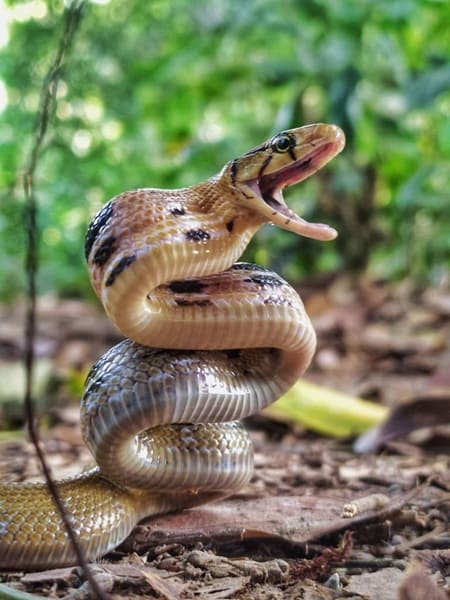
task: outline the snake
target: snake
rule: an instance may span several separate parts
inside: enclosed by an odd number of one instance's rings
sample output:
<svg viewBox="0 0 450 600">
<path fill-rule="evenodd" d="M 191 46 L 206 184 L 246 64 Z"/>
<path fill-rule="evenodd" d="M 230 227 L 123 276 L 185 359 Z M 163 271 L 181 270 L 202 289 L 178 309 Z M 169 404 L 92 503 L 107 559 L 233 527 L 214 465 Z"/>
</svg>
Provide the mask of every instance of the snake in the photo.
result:
<svg viewBox="0 0 450 600">
<path fill-rule="evenodd" d="M 254 234 L 267 222 L 287 231 L 321 241 L 332 240 L 338 233 L 330 226 L 305 220 L 287 206 L 282 189 L 310 177 L 343 149 L 346 140 L 339 126 L 320 123 L 286 130 L 227 163 L 217 175 L 190 187 L 175 190 L 143 188 L 121 193 L 105 204 L 91 221 L 85 239 L 85 251 L 91 282 L 107 314 L 125 338 L 97 361 L 88 374 L 81 403 L 81 429 L 97 466 L 56 483 L 86 559 L 94 560 L 118 546 L 142 519 L 228 497 L 250 481 L 253 471 L 253 454 L 250 439 L 240 420 L 263 409 L 287 391 L 307 369 L 315 352 L 316 334 L 299 295 L 282 277 L 265 267 L 238 261 Z M 0 483 L 0 569 L 31 570 L 74 565 L 78 561 L 46 484 L 38 482 Z"/>
</svg>

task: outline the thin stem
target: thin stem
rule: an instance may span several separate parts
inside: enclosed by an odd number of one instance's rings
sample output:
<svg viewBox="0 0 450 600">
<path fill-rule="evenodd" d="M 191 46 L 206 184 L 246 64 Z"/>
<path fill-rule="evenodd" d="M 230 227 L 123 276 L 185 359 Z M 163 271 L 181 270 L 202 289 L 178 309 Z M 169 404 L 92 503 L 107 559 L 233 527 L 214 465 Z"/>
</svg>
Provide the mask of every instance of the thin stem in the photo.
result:
<svg viewBox="0 0 450 600">
<path fill-rule="evenodd" d="M 84 1 L 74 0 L 64 12 L 64 27 L 55 58 L 43 82 L 33 142 L 26 166 L 23 182 L 25 201 L 25 212 L 24 216 L 27 238 L 25 265 L 27 280 L 27 299 L 25 321 L 25 347 L 24 362 L 26 374 L 25 394 L 24 401 L 29 438 L 34 446 L 50 493 L 57 507 L 78 561 L 95 596 L 102 600 L 107 600 L 107 595 L 98 585 L 89 568 L 72 523 L 72 518 L 66 509 L 52 476 L 40 444 L 38 423 L 35 415 L 32 385 L 34 366 L 34 350 L 36 334 L 36 304 L 37 288 L 36 283 L 38 267 L 38 231 L 37 220 L 38 206 L 34 190 L 34 176 L 37 168 L 40 151 L 46 135 L 56 100 L 56 95 L 64 61 L 72 42 L 81 18 Z"/>
</svg>

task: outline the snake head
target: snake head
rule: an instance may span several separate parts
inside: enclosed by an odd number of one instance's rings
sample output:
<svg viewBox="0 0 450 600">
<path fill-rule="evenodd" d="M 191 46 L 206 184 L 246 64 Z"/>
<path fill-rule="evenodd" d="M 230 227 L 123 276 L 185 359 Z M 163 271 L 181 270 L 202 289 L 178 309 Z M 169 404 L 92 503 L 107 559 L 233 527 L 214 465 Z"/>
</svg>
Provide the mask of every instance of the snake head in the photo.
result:
<svg viewBox="0 0 450 600">
<path fill-rule="evenodd" d="M 315 173 L 341 151 L 346 143 L 343 131 L 335 125 L 315 124 L 284 131 L 230 163 L 230 173 L 233 185 L 241 194 L 246 207 L 255 212 L 266 220 L 282 228 L 304 236 L 319 240 L 331 240 L 337 236 L 337 232 L 327 224 L 311 223 L 300 217 L 286 205 L 282 193 L 284 188 L 300 182 Z"/>
</svg>

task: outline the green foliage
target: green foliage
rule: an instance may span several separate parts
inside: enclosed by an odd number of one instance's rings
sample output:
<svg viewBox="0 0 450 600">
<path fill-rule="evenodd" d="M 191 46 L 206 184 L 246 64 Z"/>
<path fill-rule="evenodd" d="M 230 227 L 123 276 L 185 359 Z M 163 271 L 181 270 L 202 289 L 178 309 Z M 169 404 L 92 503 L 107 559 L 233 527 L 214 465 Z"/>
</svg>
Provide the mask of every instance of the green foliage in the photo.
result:
<svg viewBox="0 0 450 600">
<path fill-rule="evenodd" d="M 39 289 L 67 295 L 90 295 L 82 254 L 84 233 L 91 215 L 114 194 L 135 187 L 177 187 L 192 184 L 215 173 L 228 161 L 281 129 L 315 121 L 335 122 L 347 133 L 347 151 L 320 175 L 285 194 L 291 206 L 309 218 L 333 223 L 341 233 L 340 241 L 328 245 L 302 240 L 284 232 L 281 236 L 272 228 L 263 229 L 246 256 L 272 265 L 292 278 L 320 270 L 369 267 L 371 272 L 383 277 L 412 275 L 437 279 L 449 265 L 448 161 L 450 156 L 450 46 L 450 5 L 445 1 L 421 0 L 291 0 L 275 3 L 264 0 L 156 0 L 152 2 L 115 0 L 87 4 L 60 86 L 53 124 L 39 160 L 36 183 L 41 237 Z M 9 1 L 6 15 L 10 20 L 9 43 L 0 52 L 0 79 L 6 84 L 8 103 L 2 113 L 0 155 L 0 250 L 5 257 L 0 264 L 0 292 L 3 298 L 13 297 L 20 288 L 24 238 L 22 222 L 23 196 L 19 179 L 30 147 L 41 85 L 55 52 L 60 34 L 63 5 L 60 1 Z"/>
</svg>

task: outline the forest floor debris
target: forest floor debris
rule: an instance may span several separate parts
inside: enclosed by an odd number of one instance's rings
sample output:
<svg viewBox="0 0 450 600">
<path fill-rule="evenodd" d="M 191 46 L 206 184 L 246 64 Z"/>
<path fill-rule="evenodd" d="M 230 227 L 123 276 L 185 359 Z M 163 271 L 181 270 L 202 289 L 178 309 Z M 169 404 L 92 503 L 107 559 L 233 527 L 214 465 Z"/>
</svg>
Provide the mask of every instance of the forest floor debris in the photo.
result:
<svg viewBox="0 0 450 600">
<path fill-rule="evenodd" d="M 423 428 L 400 438 L 395 435 L 381 441 L 378 454 L 356 454 L 350 440 L 333 440 L 317 436 L 298 424 L 281 423 L 259 415 L 247 421 L 255 448 L 255 474 L 249 485 L 232 498 L 177 514 L 166 515 L 142 522 L 119 548 L 93 565 L 96 577 L 113 598 L 218 599 L 339 598 L 382 599 L 412 598 L 411 589 L 428 589 L 428 597 L 444 598 L 450 587 L 450 458 L 450 433 L 445 416 L 445 401 L 439 401 L 438 422 L 432 421 L 434 397 L 445 398 L 449 391 L 450 337 L 449 294 L 439 289 L 417 294 L 408 288 L 363 282 L 354 290 L 348 280 L 337 279 L 325 289 L 306 288 L 306 302 L 319 334 L 318 358 L 308 375 L 310 380 L 374 400 L 393 410 L 402 435 L 403 414 L 423 419 Z M 46 414 L 41 433 L 48 460 L 57 478 L 74 475 L 92 462 L 80 436 L 76 397 L 89 365 L 119 337 L 96 307 L 73 301 L 40 300 L 38 357 L 54 364 L 47 389 L 53 390 L 51 403 L 43 396 L 40 410 Z M 32 447 L 13 428 L 20 424 L 21 409 L 7 401 L 0 405 L 5 425 L 0 435 L 0 479 L 6 481 L 32 479 L 40 475 Z M 34 573 L 3 573 L 0 580 L 18 589 L 41 597 L 88 599 L 88 589 L 80 569 L 70 568 Z M 4 364 L 18 361 L 21 351 L 21 308 L 0 307 L 0 357 Z"/>
</svg>

